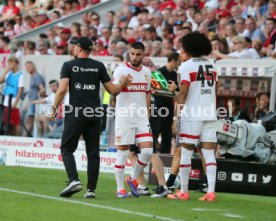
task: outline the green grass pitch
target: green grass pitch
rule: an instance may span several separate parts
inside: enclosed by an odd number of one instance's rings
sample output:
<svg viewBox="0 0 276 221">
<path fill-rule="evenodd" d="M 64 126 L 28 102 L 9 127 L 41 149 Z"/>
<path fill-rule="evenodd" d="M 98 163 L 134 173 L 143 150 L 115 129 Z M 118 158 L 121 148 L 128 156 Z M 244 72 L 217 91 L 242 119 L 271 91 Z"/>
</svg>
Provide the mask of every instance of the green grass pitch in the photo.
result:
<svg viewBox="0 0 276 221">
<path fill-rule="evenodd" d="M 189 221 L 193 220 L 214 221 L 230 220 L 271 221 L 276 220 L 276 198 L 251 195 L 217 193 L 217 201 L 212 203 L 208 202 L 199 202 L 198 199 L 202 194 L 191 191 L 191 200 L 187 201 L 170 200 L 165 198 L 159 199 L 155 199 L 148 197 L 121 199 L 115 199 L 115 193 L 116 187 L 114 174 L 105 174 L 101 172 L 96 193 L 96 199 L 87 199 L 83 198 L 85 189 L 81 192 L 68 199 L 58 197 L 60 191 L 65 188 L 65 182 L 66 178 L 65 171 L 60 170 L 38 169 L 19 167 L 12 167 L 0 166 L 0 221 L 94 221 L 125 221 L 164 220 L 173 221 L 180 220 Z M 81 171 L 80 178 L 85 188 L 86 182 L 86 174 Z"/>
</svg>

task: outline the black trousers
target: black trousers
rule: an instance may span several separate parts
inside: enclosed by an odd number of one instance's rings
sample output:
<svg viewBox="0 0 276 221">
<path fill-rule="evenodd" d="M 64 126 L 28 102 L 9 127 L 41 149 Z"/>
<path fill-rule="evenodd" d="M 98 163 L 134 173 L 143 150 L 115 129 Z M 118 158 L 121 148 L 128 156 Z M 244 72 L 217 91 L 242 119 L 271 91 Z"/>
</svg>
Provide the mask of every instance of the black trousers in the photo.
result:
<svg viewBox="0 0 276 221">
<path fill-rule="evenodd" d="M 61 146 L 61 152 L 64 164 L 67 174 L 69 181 L 78 180 L 78 174 L 75 159 L 73 154 L 76 150 L 78 145 L 79 138 L 82 134 L 85 141 L 88 165 L 87 166 L 87 176 L 88 178 L 87 189 L 94 190 L 96 189 L 99 173 L 100 160 L 99 151 L 99 144 L 101 124 L 101 120 L 72 120 L 66 119 L 64 123 L 64 129 L 62 137 Z"/>
<path fill-rule="evenodd" d="M 173 105 L 169 105 L 163 106 L 156 105 L 158 111 L 161 107 L 167 107 L 169 112 L 168 116 L 164 117 L 157 115 L 157 117 L 151 117 L 150 119 L 150 123 L 153 135 L 153 139 L 154 151 L 156 154 L 156 144 L 158 143 L 158 139 L 160 132 L 162 137 L 160 148 L 159 152 L 164 153 L 170 153 L 171 142 L 172 136 L 172 126 L 174 113 L 174 109 Z M 164 114 L 163 111 L 162 114 Z"/>
</svg>

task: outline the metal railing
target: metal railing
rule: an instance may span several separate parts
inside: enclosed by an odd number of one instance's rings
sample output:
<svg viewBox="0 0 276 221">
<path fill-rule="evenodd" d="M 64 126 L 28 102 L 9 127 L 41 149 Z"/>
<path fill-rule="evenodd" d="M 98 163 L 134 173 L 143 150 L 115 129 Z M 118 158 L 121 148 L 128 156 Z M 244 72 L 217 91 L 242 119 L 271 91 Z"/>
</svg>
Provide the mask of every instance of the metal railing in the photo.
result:
<svg viewBox="0 0 276 221">
<path fill-rule="evenodd" d="M 47 32 L 49 29 L 55 26 L 59 23 L 61 22 L 64 26 L 70 26 L 72 22 L 78 22 L 82 23 L 82 14 L 86 13 L 87 12 L 94 11 L 98 13 L 101 17 L 101 21 L 105 21 L 105 17 L 104 16 L 106 12 L 110 10 L 116 11 L 122 6 L 121 1 L 117 0 L 106 0 L 105 2 L 97 4 L 91 7 L 87 8 L 86 8 L 71 15 L 59 19 L 52 22 L 38 27 L 29 31 L 16 36 L 12 39 L 21 40 L 19 41 L 31 40 L 35 40 L 38 38 L 39 34 Z"/>
</svg>

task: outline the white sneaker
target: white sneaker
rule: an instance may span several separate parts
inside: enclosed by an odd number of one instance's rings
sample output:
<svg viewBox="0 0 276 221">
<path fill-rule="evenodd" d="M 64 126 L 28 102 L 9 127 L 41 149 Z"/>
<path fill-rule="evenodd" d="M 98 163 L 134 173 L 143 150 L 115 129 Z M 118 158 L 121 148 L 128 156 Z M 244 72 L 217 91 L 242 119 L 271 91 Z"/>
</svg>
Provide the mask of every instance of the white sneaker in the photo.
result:
<svg viewBox="0 0 276 221">
<path fill-rule="evenodd" d="M 74 194 L 82 190 L 83 189 L 80 181 L 79 180 L 75 180 L 71 182 L 70 182 L 66 188 L 60 193 L 60 197 L 70 197 Z"/>
<path fill-rule="evenodd" d="M 95 198 L 95 192 L 89 189 L 88 189 L 84 196 L 86 198 Z"/>
<path fill-rule="evenodd" d="M 148 187 L 143 188 L 139 188 L 138 186 L 138 191 L 141 196 L 150 196 L 151 195 Z"/>
<path fill-rule="evenodd" d="M 153 198 L 161 198 L 166 196 L 171 192 L 167 189 L 166 189 L 161 185 L 159 185 L 156 189 L 156 193 L 150 196 Z"/>
</svg>

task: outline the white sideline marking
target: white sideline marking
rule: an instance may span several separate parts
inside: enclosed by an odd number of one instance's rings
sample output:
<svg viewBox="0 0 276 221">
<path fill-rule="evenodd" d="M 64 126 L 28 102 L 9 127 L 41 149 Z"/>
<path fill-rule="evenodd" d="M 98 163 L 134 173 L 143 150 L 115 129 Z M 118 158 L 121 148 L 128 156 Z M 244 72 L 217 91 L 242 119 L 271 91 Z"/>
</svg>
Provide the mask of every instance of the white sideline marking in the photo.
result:
<svg viewBox="0 0 276 221">
<path fill-rule="evenodd" d="M 114 207 L 106 206 L 98 204 L 92 203 L 88 203 L 80 201 L 75 200 L 71 200 L 62 198 L 44 195 L 39 194 L 35 193 L 26 192 L 20 191 L 4 188 L 0 188 L 0 191 L 15 193 L 34 197 L 41 198 L 58 201 L 70 203 L 75 204 L 83 205 L 91 207 L 97 208 L 114 211 L 116 212 L 128 214 L 135 215 L 143 217 L 151 218 L 159 220 L 170 221 L 183 221 L 185 220 L 181 220 L 167 217 L 158 216 L 153 214 L 149 214 L 145 213 L 132 211 L 130 210 L 122 209 Z"/>
<path fill-rule="evenodd" d="M 227 212 L 227 210 L 215 209 L 201 208 L 192 208 L 193 211 L 216 211 L 223 212 Z"/>
<path fill-rule="evenodd" d="M 242 218 L 244 217 L 239 215 L 233 214 L 222 214 L 223 216 L 233 218 Z"/>
</svg>

